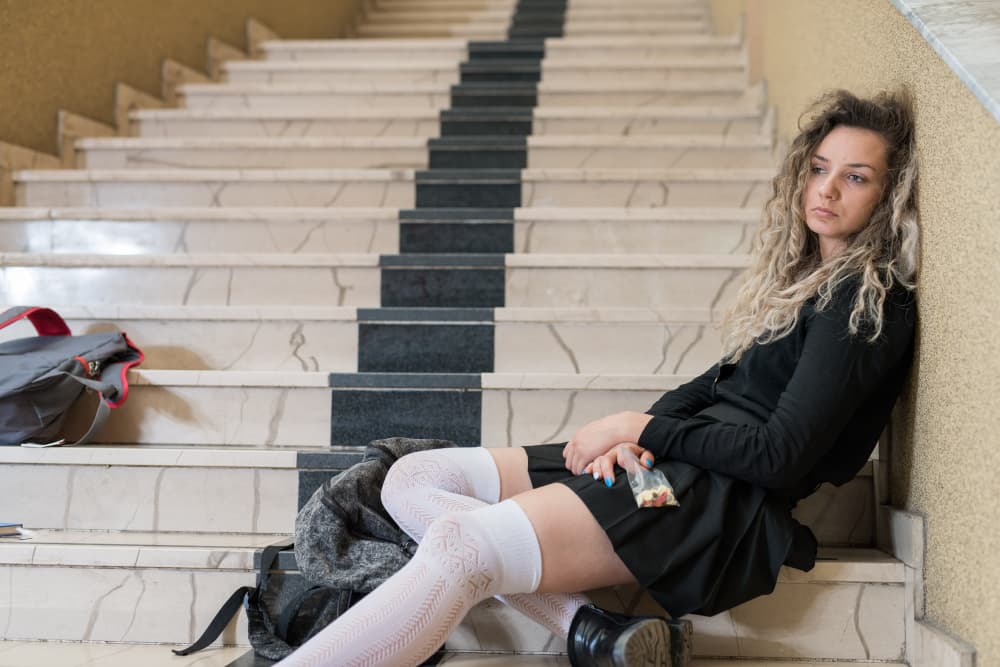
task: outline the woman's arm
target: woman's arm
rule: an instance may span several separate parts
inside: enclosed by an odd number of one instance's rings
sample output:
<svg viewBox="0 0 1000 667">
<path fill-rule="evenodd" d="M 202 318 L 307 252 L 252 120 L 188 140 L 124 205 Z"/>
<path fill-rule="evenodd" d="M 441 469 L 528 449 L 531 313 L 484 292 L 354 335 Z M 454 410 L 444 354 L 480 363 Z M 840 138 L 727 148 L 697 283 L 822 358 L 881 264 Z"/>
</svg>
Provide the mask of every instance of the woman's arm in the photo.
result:
<svg viewBox="0 0 1000 667">
<path fill-rule="evenodd" d="M 719 373 L 720 365 L 716 363 L 700 376 L 665 393 L 647 410 L 646 414 L 657 416 L 668 416 L 682 418 L 690 417 L 714 402 L 714 384 Z"/>
<path fill-rule="evenodd" d="M 890 297 L 886 301 L 886 312 L 882 337 L 875 343 L 869 343 L 860 335 L 850 335 L 847 329 L 851 298 L 838 299 L 824 311 L 816 313 L 808 323 L 801 356 L 793 374 L 768 421 L 760 426 L 722 423 L 706 418 L 680 419 L 671 415 L 653 416 L 637 441 L 658 457 L 679 460 L 769 488 L 783 488 L 798 482 L 830 448 L 862 403 L 901 362 L 908 351 L 913 328 L 912 317 L 905 305 L 893 304 Z"/>
</svg>

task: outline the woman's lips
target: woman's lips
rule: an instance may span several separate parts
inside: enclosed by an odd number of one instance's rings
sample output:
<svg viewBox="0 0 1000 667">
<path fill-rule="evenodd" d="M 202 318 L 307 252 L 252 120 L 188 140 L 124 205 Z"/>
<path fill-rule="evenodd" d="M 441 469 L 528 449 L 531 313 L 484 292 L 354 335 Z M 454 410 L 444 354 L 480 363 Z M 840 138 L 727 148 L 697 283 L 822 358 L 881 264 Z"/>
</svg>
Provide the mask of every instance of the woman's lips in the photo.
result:
<svg viewBox="0 0 1000 667">
<path fill-rule="evenodd" d="M 828 209 L 821 207 L 816 207 L 811 210 L 820 217 L 838 217 L 838 215 L 832 211 Z"/>
</svg>

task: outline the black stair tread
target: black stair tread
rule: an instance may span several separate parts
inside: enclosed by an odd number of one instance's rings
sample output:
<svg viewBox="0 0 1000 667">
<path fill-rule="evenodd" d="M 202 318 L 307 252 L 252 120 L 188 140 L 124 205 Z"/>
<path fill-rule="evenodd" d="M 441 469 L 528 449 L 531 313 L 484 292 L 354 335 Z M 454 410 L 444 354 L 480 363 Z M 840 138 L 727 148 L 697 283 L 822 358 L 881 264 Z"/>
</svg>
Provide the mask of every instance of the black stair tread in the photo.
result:
<svg viewBox="0 0 1000 667">
<path fill-rule="evenodd" d="M 425 322 L 429 324 L 460 322 L 493 322 L 495 308 L 464 308 L 442 307 L 381 307 L 379 308 L 358 308 L 357 313 L 357 321 L 362 322 Z"/>
<path fill-rule="evenodd" d="M 422 209 L 403 209 L 399 211 L 399 222 L 448 222 L 455 223 L 502 222 L 514 220 L 514 209 L 490 208 L 426 208 Z"/>
<path fill-rule="evenodd" d="M 361 373 L 330 373 L 329 378 L 329 387 L 336 389 L 355 389 L 359 388 L 384 389 L 481 389 L 481 373 L 389 373 L 363 372 Z"/>
<path fill-rule="evenodd" d="M 505 254 L 497 253 L 463 253 L 459 254 L 417 253 L 409 253 L 407 254 L 381 255 L 379 264 L 382 268 L 403 267 L 407 268 L 420 267 L 434 268 L 483 267 L 495 267 L 502 268 L 505 264 Z"/>
<path fill-rule="evenodd" d="M 415 180 L 419 183 L 445 183 L 449 184 L 468 183 L 515 183 L 520 184 L 521 178 L 521 169 L 434 169 L 432 170 L 419 170 L 415 172 Z"/>
</svg>

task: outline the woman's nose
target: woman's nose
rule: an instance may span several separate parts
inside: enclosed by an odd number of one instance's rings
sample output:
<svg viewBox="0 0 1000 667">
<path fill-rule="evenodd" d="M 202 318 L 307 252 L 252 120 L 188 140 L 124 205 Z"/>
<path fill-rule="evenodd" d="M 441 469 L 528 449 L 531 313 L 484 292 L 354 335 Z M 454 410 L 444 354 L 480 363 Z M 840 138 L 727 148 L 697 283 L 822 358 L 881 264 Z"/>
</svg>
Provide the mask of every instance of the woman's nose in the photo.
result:
<svg viewBox="0 0 1000 667">
<path fill-rule="evenodd" d="M 818 193 L 822 199 L 834 199 L 837 193 L 832 178 L 827 178 L 820 183 Z"/>
</svg>

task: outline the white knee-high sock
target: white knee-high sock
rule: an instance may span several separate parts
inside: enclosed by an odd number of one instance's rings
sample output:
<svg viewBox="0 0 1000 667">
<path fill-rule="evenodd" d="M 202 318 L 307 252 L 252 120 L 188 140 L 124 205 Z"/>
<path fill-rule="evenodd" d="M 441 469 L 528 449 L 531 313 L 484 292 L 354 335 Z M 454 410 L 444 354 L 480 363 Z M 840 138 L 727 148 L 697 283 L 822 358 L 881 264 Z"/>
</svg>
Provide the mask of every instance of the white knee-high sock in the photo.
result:
<svg viewBox="0 0 1000 667">
<path fill-rule="evenodd" d="M 541 555 L 534 529 L 521 507 L 512 500 L 467 512 L 442 515 L 431 524 L 411 561 L 398 572 L 279 664 L 283 667 L 402 667 L 418 665 L 435 652 L 473 606 L 484 599 L 499 593 L 527 593 L 536 590 L 541 577 Z"/>
<path fill-rule="evenodd" d="M 461 448 L 432 450 L 411 454 L 397 460 L 389 470 L 382 489 L 382 502 L 389 513 L 405 532 L 420 544 L 426 529 L 436 518 L 448 512 L 466 512 L 497 502 L 500 496 L 500 477 L 492 456 L 483 448 Z M 564 640 L 568 635 L 570 623 L 578 609 L 590 601 L 582 594 L 542 593 L 496 595 L 499 600 L 529 617 Z"/>
</svg>

